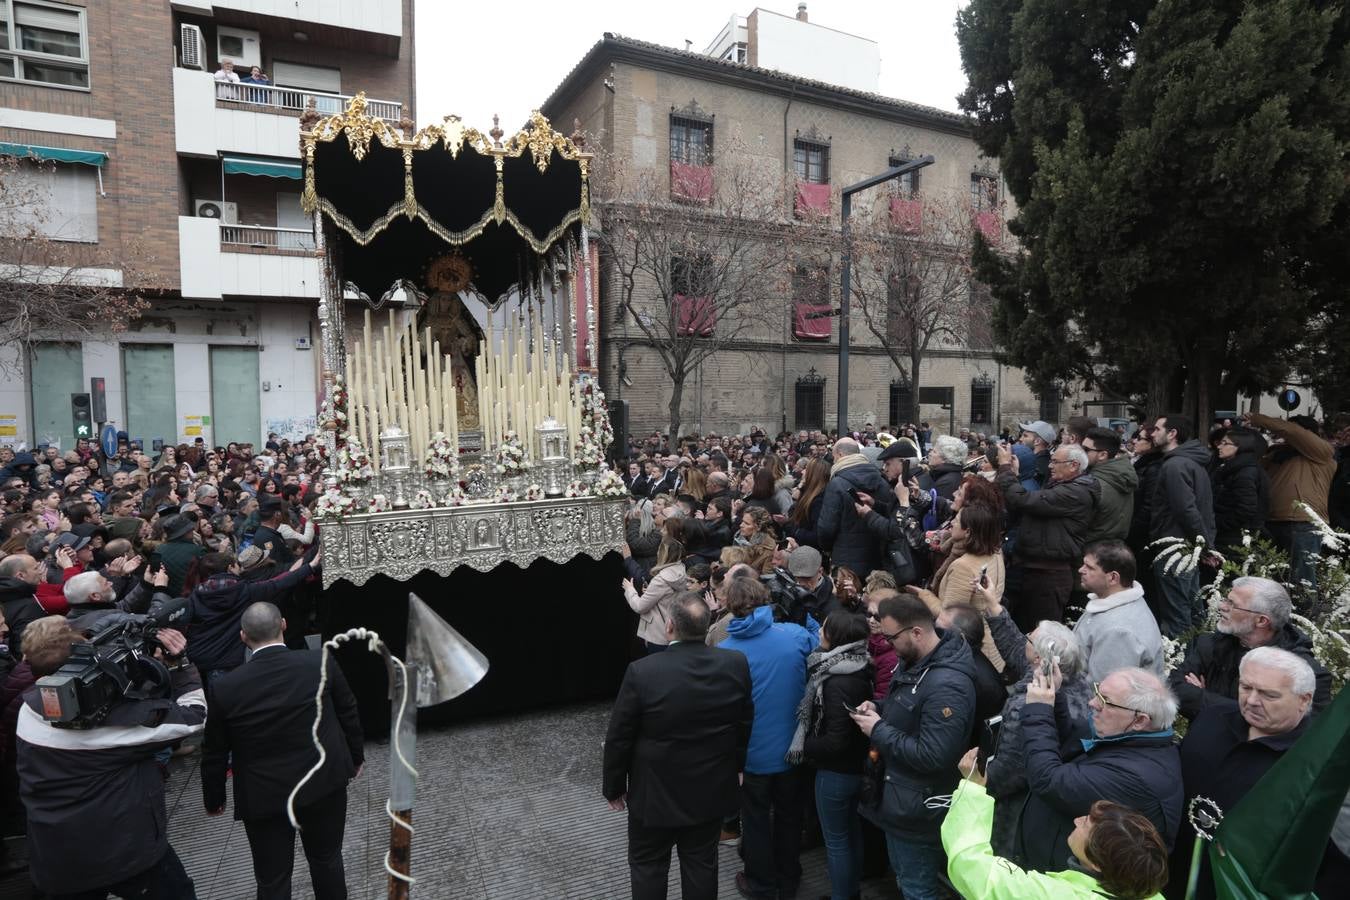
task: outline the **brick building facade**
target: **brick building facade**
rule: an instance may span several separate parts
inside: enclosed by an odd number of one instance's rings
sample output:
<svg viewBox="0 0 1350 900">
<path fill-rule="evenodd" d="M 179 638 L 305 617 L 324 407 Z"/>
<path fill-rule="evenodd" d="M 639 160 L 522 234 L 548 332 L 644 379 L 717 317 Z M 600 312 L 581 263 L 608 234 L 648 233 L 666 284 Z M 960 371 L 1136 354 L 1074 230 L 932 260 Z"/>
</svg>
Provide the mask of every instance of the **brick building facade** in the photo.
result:
<svg viewBox="0 0 1350 900">
<path fill-rule="evenodd" d="M 24 374 L 0 384 L 0 442 L 72 444 L 69 393 L 89 390 L 90 377 L 106 378 L 108 418 L 144 442 L 260 440 L 270 431 L 296 435 L 312 429 L 319 384 L 317 309 L 320 270 L 310 222 L 300 210 L 299 116 L 311 100 L 322 113 L 335 112 L 357 91 L 384 102 L 371 110 L 393 121 L 414 115 L 413 0 L 351 0 L 297 4 L 290 0 L 111 0 L 0 0 L 10 50 L 0 50 L 0 140 L 10 154 L 50 160 L 58 178 L 68 178 L 97 223 L 97 240 L 70 249 L 99 258 L 101 279 L 145 291 L 152 308 L 123 334 L 77 344 L 58 334 L 28 357 L 13 346 L 0 348 L 10 369 Z M 241 76 L 254 60 L 272 78 L 270 87 L 220 85 L 213 75 L 226 55 L 235 56 Z M 98 165 L 62 162 L 65 149 L 106 153 Z"/>
<path fill-rule="evenodd" d="M 884 171 L 893 161 L 931 153 L 936 162 L 921 171 L 922 192 L 993 196 L 996 210 L 1005 211 L 996 162 L 981 157 L 962 116 L 756 66 L 755 33 L 749 26 L 750 48 L 739 62 L 733 39 L 725 56 L 678 50 L 606 33 L 544 102 L 542 111 L 563 131 L 577 121 L 597 151 L 667 179 L 680 143 L 670 131 L 705 122 L 713 148 L 731 138 L 760 162 L 776 165 L 791 183 L 805 145 L 823 165 L 828 229 L 840 227 L 839 188 Z M 686 431 L 744 431 L 753 426 L 771 430 L 834 426 L 837 416 L 836 391 L 839 328 L 832 318 L 825 340 L 795 338 L 792 323 L 794 299 L 787 291 L 781 299 L 781 327 L 762 328 L 709 357 L 685 384 L 681 416 Z M 989 346 L 987 322 L 958 341 L 941 342 L 928 352 L 920 370 L 921 401 L 928 387 L 950 388 L 954 406 L 922 402 L 919 414 L 937 428 L 991 430 L 1034 417 L 1059 422 L 1070 415 L 1072 398 L 1035 395 L 1020 370 L 998 365 Z M 632 431 L 665 430 L 671 384 L 653 348 L 630 317 L 615 310 L 617 286 L 603 265 L 598 294 L 601 381 L 609 396 L 628 400 Z M 851 317 L 849 423 L 890 423 L 907 403 L 908 383 L 855 309 Z M 830 263 L 830 304 L 839 306 L 838 257 Z M 975 207 L 984 227 L 1002 233 L 1002 218 Z M 783 218 L 791 222 L 794 198 L 789 187 L 783 203 Z M 757 9 L 748 25 L 766 13 Z"/>
</svg>

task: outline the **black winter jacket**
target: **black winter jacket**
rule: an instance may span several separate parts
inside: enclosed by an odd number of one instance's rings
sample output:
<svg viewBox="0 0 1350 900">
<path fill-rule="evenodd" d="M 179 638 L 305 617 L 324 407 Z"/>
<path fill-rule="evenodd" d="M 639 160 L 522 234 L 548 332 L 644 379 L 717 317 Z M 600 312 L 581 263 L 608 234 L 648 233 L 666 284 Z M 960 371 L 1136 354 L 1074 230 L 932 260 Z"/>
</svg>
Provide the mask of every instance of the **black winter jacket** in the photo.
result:
<svg viewBox="0 0 1350 900">
<path fill-rule="evenodd" d="M 845 468 L 833 475 L 826 487 L 817 529 L 818 548 L 830 554 L 832 566 L 846 566 L 856 573 L 868 573 L 881 567 L 883 546 L 866 526 L 862 518 L 857 515 L 852 497 L 848 494 L 849 487 L 873 496 L 876 510 L 889 517 L 896 498 L 878 469 L 870 462 L 862 461 Z"/>
<path fill-rule="evenodd" d="M 1169 849 L 1173 846 L 1182 816 L 1184 799 L 1180 761 L 1172 731 L 1100 739 L 1093 748 L 1066 761 L 1061 757 L 1059 732 L 1051 705 L 1031 702 L 1023 708 L 1022 727 L 1029 793 L 1024 809 L 1018 842 L 1018 862 L 1026 868 L 1050 872 L 1066 869 L 1071 854 L 1066 843 L 1076 817 L 1086 815 L 1095 801 L 1103 799 L 1127 805 L 1151 819 Z"/>
<path fill-rule="evenodd" d="M 17 767 L 22 801 L 28 817 L 29 870 L 34 884 L 46 894 L 78 894 L 121 881 L 154 865 L 168 850 L 164 779 L 155 758 L 159 751 L 201 731 L 206 717 L 205 699 L 194 666 L 187 665 L 173 671 L 173 699 L 127 700 L 115 704 L 101 726 L 89 729 L 62 729 L 51 726 L 40 715 L 41 704 L 36 688 L 25 694 L 16 727 Z"/>
<path fill-rule="evenodd" d="M 844 706 L 854 707 L 873 697 L 873 668 L 869 666 L 860 672 L 832 675 L 826 678 L 821 693 L 821 717 L 814 732 L 806 736 L 803 746 L 803 760 L 818 769 L 854 775 L 861 773 L 869 744 L 868 738 L 859 730 Z"/>
<path fill-rule="evenodd" d="M 1178 700 L 1181 714 L 1192 720 L 1207 706 L 1222 699 L 1236 700 L 1240 662 L 1247 650 L 1238 638 L 1218 632 L 1198 635 L 1188 649 L 1185 660 L 1169 674 L 1170 686 Z M 1315 675 L 1315 687 L 1312 708 L 1315 714 L 1331 702 L 1331 676 L 1314 657 L 1311 639 L 1292 624 L 1286 624 L 1272 645 L 1300 656 L 1311 666 Z M 1186 683 L 1186 674 L 1195 674 L 1204 679 L 1204 689 Z"/>
<path fill-rule="evenodd" d="M 268 580 L 251 582 L 229 573 L 216 575 L 196 587 L 188 599 L 187 653 L 201 671 L 232 670 L 244 663 L 244 646 L 239 637 L 240 621 L 244 610 L 255 601 L 274 601 L 277 596 L 301 583 L 312 572 L 307 562 L 294 571 L 288 571 Z"/>
<path fill-rule="evenodd" d="M 997 478 L 1011 514 L 1020 514 L 1016 554 L 1023 561 L 1047 561 L 1077 564 L 1081 556 L 1084 537 L 1093 518 L 1100 497 L 1101 485 L 1092 475 L 1084 473 L 1068 481 L 1050 481 L 1039 491 L 1027 492 L 1009 466 L 1001 466 Z"/>
<path fill-rule="evenodd" d="M 1211 475 L 1216 538 L 1218 550 L 1226 553 L 1229 548 L 1241 546 L 1242 531 L 1260 532 L 1264 527 L 1269 510 L 1270 480 L 1255 454 L 1240 453 L 1231 459 L 1218 465 Z"/>
<path fill-rule="evenodd" d="M 940 499 L 951 500 L 964 477 L 965 471 L 962 465 L 943 463 L 932 468 L 924 476 L 919 479 L 920 487 L 924 490 L 936 489 Z"/>
<path fill-rule="evenodd" d="M 1127 542 L 1138 556 L 1150 540 L 1153 495 L 1164 456 L 1160 451 L 1151 451 L 1138 457 L 1133 461 L 1138 479 L 1138 486 L 1134 495 L 1134 508 Z"/>
<path fill-rule="evenodd" d="M 9 644 L 12 654 L 17 658 L 21 656 L 22 635 L 29 623 L 47 615 L 36 599 L 36 587 L 14 576 L 0 577 L 0 607 L 10 630 Z"/>
<path fill-rule="evenodd" d="M 1163 537 L 1177 537 L 1192 541 L 1199 534 L 1211 548 L 1215 543 L 1215 526 L 1212 489 L 1208 469 L 1210 455 L 1206 446 L 1197 439 L 1187 441 L 1165 455 L 1154 489 L 1151 506 L 1150 540 L 1157 540 Z"/>
<path fill-rule="evenodd" d="M 952 793 L 960 777 L 957 764 L 966 751 L 975 712 L 975 675 L 971 651 L 959 631 L 938 629 L 940 643 L 929 655 L 909 666 L 901 660 L 893 675 L 886 699 L 879 705 L 881 718 L 872 731 L 871 742 L 879 751 L 885 764 L 884 787 L 879 808 L 863 805 L 859 812 L 883 830 L 911 839 L 937 843 L 945 810 L 929 808 L 928 799 Z"/>
</svg>

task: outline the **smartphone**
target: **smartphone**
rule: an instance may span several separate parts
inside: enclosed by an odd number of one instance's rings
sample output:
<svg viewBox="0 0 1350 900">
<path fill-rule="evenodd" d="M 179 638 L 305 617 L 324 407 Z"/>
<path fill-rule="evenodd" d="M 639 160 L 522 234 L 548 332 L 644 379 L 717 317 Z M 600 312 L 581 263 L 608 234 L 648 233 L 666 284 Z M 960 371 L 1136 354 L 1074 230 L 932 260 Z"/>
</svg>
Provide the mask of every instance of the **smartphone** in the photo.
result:
<svg viewBox="0 0 1350 900">
<path fill-rule="evenodd" d="M 778 542 L 777 549 L 781 551 L 789 549 L 789 543 L 787 539 L 785 539 Z"/>
<path fill-rule="evenodd" d="M 901 483 L 907 486 L 911 478 L 911 459 L 906 457 L 907 458 L 902 458 L 902 466 Z"/>
<path fill-rule="evenodd" d="M 978 581 L 981 587 L 987 589 L 989 586 L 989 580 L 987 574 L 988 566 L 986 563 L 980 570 Z"/>
<path fill-rule="evenodd" d="M 861 504 L 862 500 L 856 488 L 851 487 L 846 491 L 855 503 Z"/>
<path fill-rule="evenodd" d="M 851 714 L 857 715 L 859 711 L 858 707 L 850 706 L 847 702 L 843 702 L 844 708 Z"/>
<path fill-rule="evenodd" d="M 1001 730 L 1002 716 L 998 715 L 984 720 L 979 740 L 977 758 L 977 766 L 981 774 L 985 774 L 988 760 L 996 754 Z"/>
<path fill-rule="evenodd" d="M 1052 677 L 1054 662 L 1054 655 L 1055 645 L 1053 641 L 1047 643 L 1047 651 L 1041 662 L 1041 673 L 1048 679 Z"/>
</svg>

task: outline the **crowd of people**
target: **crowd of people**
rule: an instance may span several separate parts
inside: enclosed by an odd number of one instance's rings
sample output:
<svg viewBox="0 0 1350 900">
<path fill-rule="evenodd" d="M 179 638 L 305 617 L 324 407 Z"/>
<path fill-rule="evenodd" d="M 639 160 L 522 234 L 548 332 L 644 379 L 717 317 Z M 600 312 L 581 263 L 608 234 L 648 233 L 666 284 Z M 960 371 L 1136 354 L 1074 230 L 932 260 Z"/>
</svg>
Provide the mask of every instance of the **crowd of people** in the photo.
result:
<svg viewBox="0 0 1350 900">
<path fill-rule="evenodd" d="M 224 810 L 227 776 L 234 782 L 234 816 L 244 822 L 260 897 L 290 897 L 294 834 L 285 803 L 291 789 L 320 758 L 309 737 L 320 679 L 318 652 L 304 649 L 313 625 L 321 559 L 314 509 L 325 463 L 314 439 L 208 447 L 201 439 L 147 454 L 121 434 L 111 456 L 84 439 L 65 452 L 49 445 L 30 451 L 0 448 L 0 746 L 0 821 L 7 835 L 27 833 L 27 865 L 37 898 L 193 898 L 194 887 L 166 834 L 164 783 L 172 755 L 199 753 L 205 813 L 216 816 Z M 359 772 L 364 745 L 353 696 L 337 667 L 331 667 L 324 687 L 324 764 L 307 783 L 295 809 L 318 898 L 346 897 L 341 849 L 347 781 Z M 169 683 L 118 683 L 118 702 L 57 723 L 34 687 L 38 680 L 79 664 L 81 645 L 155 654 Z M 151 634 L 152 648 L 129 643 Z"/>
<path fill-rule="evenodd" d="M 1328 440 L 1316 420 L 1248 414 L 1201 433 L 1186 416 L 1168 413 L 1127 431 L 1084 418 L 1020 423 L 1012 433 L 940 435 L 923 425 L 898 429 L 692 437 L 670 447 L 659 434 L 630 440 L 624 470 L 633 499 L 626 526 L 624 593 L 648 655 L 629 666 L 606 739 L 604 795 L 614 809 L 628 808 L 633 897 L 664 897 L 670 848 L 678 846 L 685 898 L 715 896 L 717 842 L 739 844 L 737 890 L 751 899 L 796 896 L 803 840 L 821 839 L 834 900 L 858 897 L 864 872 L 877 872 L 882 853 L 907 900 L 949 896 L 1184 896 L 1194 839 L 1183 809 L 1197 795 L 1231 809 L 1331 699 L 1331 679 L 1291 617 L 1290 588 L 1314 585 L 1320 538 L 1309 513 L 1343 527 L 1350 519 L 1350 428 Z M 1199 587 L 1218 578 L 1220 557 L 1254 537 L 1268 540 L 1291 558 L 1289 583 L 1244 576 L 1227 585 L 1212 632 Z M 1205 565 L 1188 572 L 1165 566 L 1156 543 L 1168 537 L 1202 548 Z M 1322 883 L 1346 877 L 1349 842 L 1327 844 Z M 1163 638 L 1189 642 L 1183 662 L 1167 671 Z M 1206 868 L 1197 896 L 1214 896 Z"/>
</svg>

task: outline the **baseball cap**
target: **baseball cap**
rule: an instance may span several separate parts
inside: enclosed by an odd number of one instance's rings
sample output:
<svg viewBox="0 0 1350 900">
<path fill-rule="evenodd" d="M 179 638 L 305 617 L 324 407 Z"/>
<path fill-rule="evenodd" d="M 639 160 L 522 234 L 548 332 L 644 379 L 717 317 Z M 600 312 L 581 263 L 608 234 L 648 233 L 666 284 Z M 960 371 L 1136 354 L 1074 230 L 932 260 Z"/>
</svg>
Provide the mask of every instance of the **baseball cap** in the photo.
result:
<svg viewBox="0 0 1350 900">
<path fill-rule="evenodd" d="M 90 538 L 78 535 L 72 532 L 67 532 L 60 535 L 56 541 L 56 545 L 69 546 L 72 550 L 77 551 L 83 548 L 90 543 Z"/>
<path fill-rule="evenodd" d="M 1022 432 L 1030 432 L 1041 438 L 1046 444 L 1053 444 L 1057 436 L 1056 429 L 1048 423 L 1042 420 L 1037 420 L 1019 424 L 1018 427 Z"/>
<path fill-rule="evenodd" d="M 809 577 L 815 575 L 822 567 L 822 557 L 819 551 L 813 547 L 807 546 L 801 546 L 791 551 L 787 559 L 787 569 L 795 577 Z"/>
</svg>

